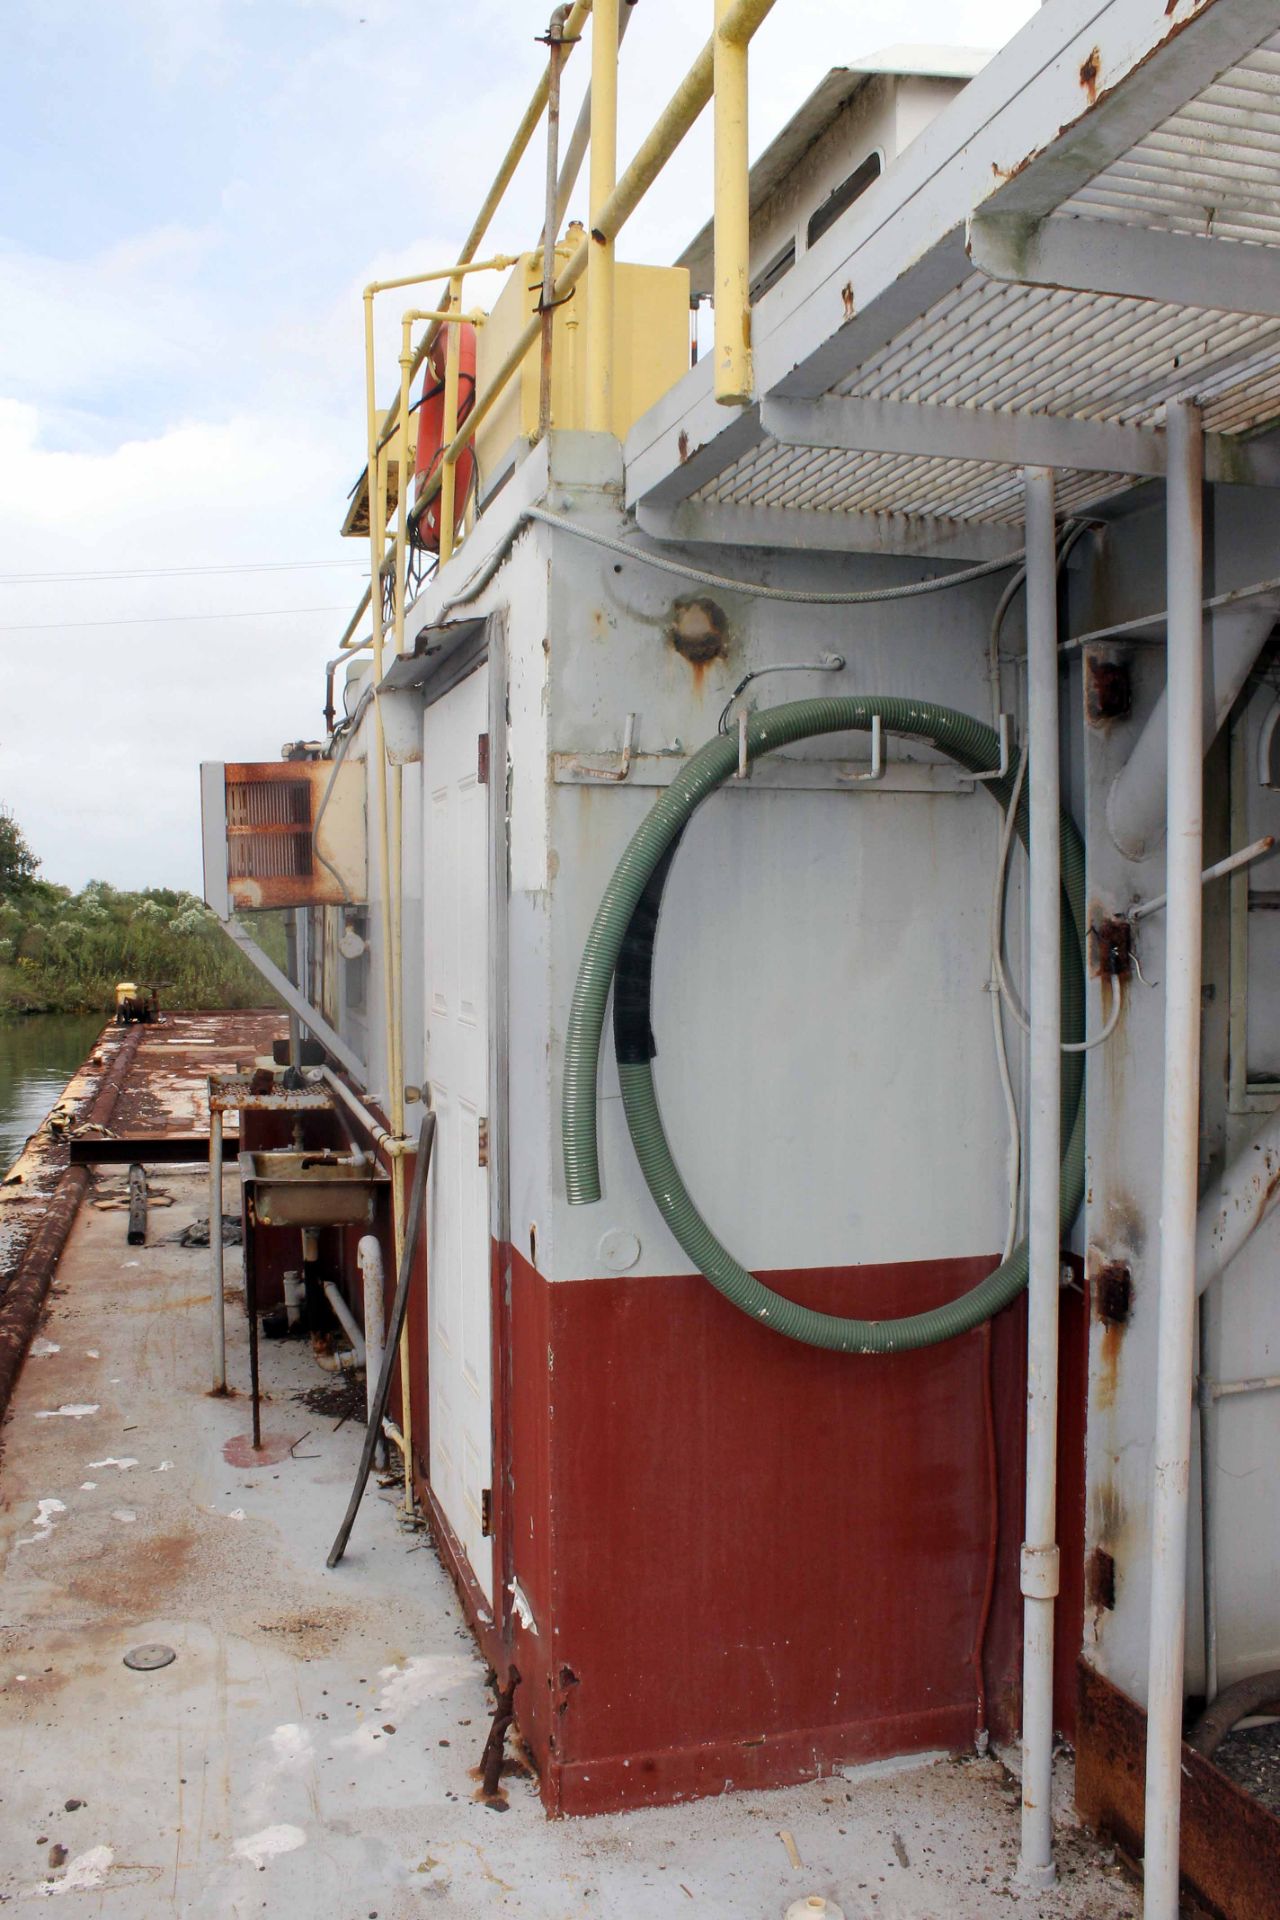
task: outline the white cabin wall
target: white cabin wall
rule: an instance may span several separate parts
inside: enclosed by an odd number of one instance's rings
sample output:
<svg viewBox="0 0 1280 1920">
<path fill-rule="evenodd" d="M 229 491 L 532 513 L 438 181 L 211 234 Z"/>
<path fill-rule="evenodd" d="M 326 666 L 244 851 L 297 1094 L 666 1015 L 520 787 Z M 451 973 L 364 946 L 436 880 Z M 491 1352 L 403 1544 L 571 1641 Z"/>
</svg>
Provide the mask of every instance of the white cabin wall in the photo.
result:
<svg viewBox="0 0 1280 1920">
<path fill-rule="evenodd" d="M 674 867 L 663 914 L 655 981 L 656 1080 L 674 1148 L 694 1195 L 741 1260 L 764 1269 L 998 1254 L 1007 1222 L 1006 1138 L 994 1058 L 988 992 L 988 919 L 998 813 L 984 793 L 899 794 L 862 787 L 822 793 L 768 792 L 759 783 L 713 796 L 689 830 Z M 852 690 L 916 695 L 987 717 L 986 643 L 999 581 L 942 593 L 923 602 L 848 609 L 774 605 L 715 590 L 730 619 L 730 656 L 698 672 L 674 650 L 666 634 L 682 582 L 558 533 L 552 540 L 551 754 L 617 753 L 628 712 L 636 712 L 636 751 L 687 754 L 713 734 L 724 701 L 748 667 L 844 652 L 843 673 L 767 677 L 747 692 L 762 704 Z M 607 1029 L 601 1087 L 603 1203 L 576 1210 L 564 1203 L 559 1140 L 559 1094 L 564 1028 L 584 939 L 614 864 L 658 791 L 638 784 L 550 784 L 553 1043 L 546 1094 L 557 1169 L 553 1249 L 539 1232 L 540 1268 L 555 1280 L 601 1273 L 600 1237 L 615 1228 L 640 1238 L 639 1275 L 689 1271 L 644 1187 L 625 1129 Z M 920 577 L 918 562 L 703 549 L 704 564 L 748 577 L 848 588 Z M 869 741 L 863 735 L 794 749 L 810 758 L 866 762 Z M 622 525 L 613 506 L 574 500 L 574 512 L 617 533 Z M 938 758 L 927 749 L 893 740 L 889 757 Z"/>
</svg>

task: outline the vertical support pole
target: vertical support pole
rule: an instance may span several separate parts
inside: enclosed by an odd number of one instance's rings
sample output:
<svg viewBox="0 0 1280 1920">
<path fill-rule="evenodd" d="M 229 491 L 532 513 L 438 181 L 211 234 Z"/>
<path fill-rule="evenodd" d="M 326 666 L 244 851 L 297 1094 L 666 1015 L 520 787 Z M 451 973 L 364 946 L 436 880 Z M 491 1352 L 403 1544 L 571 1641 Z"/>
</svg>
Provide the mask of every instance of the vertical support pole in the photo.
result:
<svg viewBox="0 0 1280 1920">
<path fill-rule="evenodd" d="M 410 454 L 410 390 L 413 359 L 411 335 L 412 321 L 407 313 L 402 319 L 402 339 L 399 360 L 400 376 L 398 418 L 394 445 L 398 471 L 397 510 L 393 574 L 394 655 L 399 658 L 404 648 L 404 628 L 407 593 L 407 530 L 411 465 Z"/>
<path fill-rule="evenodd" d="M 211 1296 L 212 1355 L 212 1391 L 217 1394 L 226 1393 L 226 1362 L 224 1276 L 224 1255 L 222 1242 L 223 1112 L 211 1106 L 209 1152 L 209 1229 Z"/>
<path fill-rule="evenodd" d="M 297 988 L 300 984 L 299 975 L 298 908 L 285 913 L 286 971 L 289 981 Z M 299 1018 L 295 1010 L 291 1008 L 288 1017 L 289 1065 L 297 1069 L 301 1062 L 301 1030 Z"/>
<path fill-rule="evenodd" d="M 612 370 L 614 323 L 614 243 L 599 230 L 600 213 L 616 185 L 618 32 L 617 9 L 608 3 L 593 7 L 591 33 L 590 229 L 587 274 L 587 347 L 585 421 L 587 431 L 612 432 Z"/>
<path fill-rule="evenodd" d="M 1167 408 L 1167 716 L 1168 736 L 1165 1056 L 1151 1567 L 1144 1869 L 1144 1920 L 1178 1920 L 1179 1860 L 1186 1570 L 1195 1330 L 1202 940 L 1203 790 L 1203 440 L 1199 409 L 1185 401 Z"/>
<path fill-rule="evenodd" d="M 1198 1345 L 1199 1349 L 1197 1395 L 1199 1415 L 1203 1628 L 1204 1640 L 1205 1702 L 1211 1706 L 1219 1691 L 1218 1656 L 1215 1505 L 1213 1481 L 1216 1470 L 1216 1404 L 1209 1321 L 1210 1309 L 1207 1291 L 1200 1294 L 1198 1305 Z"/>
<path fill-rule="evenodd" d="M 751 401 L 753 393 L 749 286 L 748 39 L 728 36 L 723 26 L 735 0 L 715 0 L 715 30 L 713 44 L 714 177 L 714 387 L 717 403 L 742 407 Z"/>
<path fill-rule="evenodd" d="M 387 790 L 388 756 L 379 691 L 384 673 L 384 628 L 382 581 L 386 520 L 385 462 L 378 447 L 372 290 L 365 290 L 366 397 L 371 558 L 371 630 L 375 691 L 373 709 L 375 752 L 371 769 L 377 837 L 385 1051 L 385 1068 L 389 1084 L 388 1111 L 392 1131 L 398 1138 L 403 1132 L 403 1081 L 397 1070 L 398 1041 L 395 1025 L 398 997 L 395 986 L 396 949 L 394 901 Z M 404 1234 L 404 1184 L 399 1156 L 392 1157 L 392 1203 L 394 1244 L 398 1270 Z M 445 536 L 452 533 L 453 471 L 446 459 L 442 476 L 441 559 L 446 559 Z M 409 1398 L 406 1384 L 403 1423 L 406 1440 L 404 1467 L 405 1507 L 413 1510 Z M 457 335 L 451 339 L 453 370 L 452 430 L 456 432 L 457 396 Z M 251 1308 L 250 1355 L 255 1381 L 255 1435 L 257 1418 L 256 1369 L 256 1325 Z M 461 275 L 452 279 L 450 307 L 460 306 Z M 407 1383 L 409 1373 L 407 1344 L 401 1343 L 401 1381 Z M 445 433 L 451 428 L 447 375 Z M 252 1262 L 247 1259 L 247 1289 L 253 1294 Z M 397 846 L 396 882 L 398 891 L 400 851 Z"/>
<path fill-rule="evenodd" d="M 1051 1799 L 1053 1732 L 1054 1601 L 1058 1590 L 1058 1550 L 1056 1544 L 1056 1440 L 1060 1242 L 1059 1213 L 1061 1024 L 1060 870 L 1057 606 L 1053 473 L 1041 467 L 1025 470 L 1029 797 L 1029 976 L 1030 1066 L 1028 1182 L 1029 1254 L 1025 1537 L 1021 1557 L 1024 1628 L 1021 1843 L 1018 1878 L 1041 1890 L 1054 1884 Z"/>
</svg>

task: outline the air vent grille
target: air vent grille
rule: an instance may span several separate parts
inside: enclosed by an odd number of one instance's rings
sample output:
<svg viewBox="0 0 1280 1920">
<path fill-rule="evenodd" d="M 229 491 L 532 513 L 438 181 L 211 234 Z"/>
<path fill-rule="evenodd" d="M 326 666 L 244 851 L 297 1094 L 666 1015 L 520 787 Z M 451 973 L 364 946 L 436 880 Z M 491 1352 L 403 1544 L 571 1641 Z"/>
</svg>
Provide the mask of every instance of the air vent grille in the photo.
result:
<svg viewBox="0 0 1280 1920">
<path fill-rule="evenodd" d="M 313 871 L 312 826 L 312 789 L 310 783 L 291 779 L 229 780 L 226 785 L 226 813 L 228 844 L 229 879 L 306 879 Z"/>
</svg>

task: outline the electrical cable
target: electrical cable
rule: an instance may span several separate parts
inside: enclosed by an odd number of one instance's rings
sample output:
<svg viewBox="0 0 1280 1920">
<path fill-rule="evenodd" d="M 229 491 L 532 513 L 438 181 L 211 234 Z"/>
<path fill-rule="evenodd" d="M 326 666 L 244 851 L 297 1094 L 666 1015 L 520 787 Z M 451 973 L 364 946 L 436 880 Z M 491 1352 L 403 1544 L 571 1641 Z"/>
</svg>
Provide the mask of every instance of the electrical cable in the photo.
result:
<svg viewBox="0 0 1280 1920">
<path fill-rule="evenodd" d="M 527 508 L 525 517 L 571 534 L 625 558 L 702 585 L 729 592 L 743 593 L 755 598 L 792 604 L 843 606 L 876 604 L 910 599 L 966 584 L 1017 566 L 1025 556 L 1022 548 L 1004 557 L 927 580 L 881 588 L 844 591 L 787 589 L 721 575 L 639 548 L 634 544 L 542 508 Z"/>
</svg>

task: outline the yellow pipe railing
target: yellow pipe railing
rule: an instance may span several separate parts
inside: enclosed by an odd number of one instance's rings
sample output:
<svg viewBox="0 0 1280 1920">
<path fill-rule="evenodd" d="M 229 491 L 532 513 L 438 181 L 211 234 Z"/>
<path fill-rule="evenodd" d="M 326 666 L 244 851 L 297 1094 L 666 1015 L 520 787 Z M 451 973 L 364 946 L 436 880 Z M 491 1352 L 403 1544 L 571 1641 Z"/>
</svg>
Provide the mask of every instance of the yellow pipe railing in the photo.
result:
<svg viewBox="0 0 1280 1920">
<path fill-rule="evenodd" d="M 594 232 L 612 243 L 713 96 L 716 40 L 731 46 L 750 39 L 777 0 L 732 0 L 652 129 L 593 219 Z M 441 476 L 455 461 L 499 399 L 538 337 L 540 320 L 537 315 L 526 324 L 447 447 L 440 471 Z M 555 301 L 562 302 L 587 272 L 594 241 L 582 241 L 556 279 Z M 745 342 L 749 333 L 749 307 L 739 317 L 739 330 Z M 745 256 L 733 276 L 746 289 L 747 271 Z M 427 483 L 423 498 L 429 498 L 442 485 L 439 477 Z M 592 322 L 588 302 L 588 361 L 590 365 Z M 747 188 L 744 176 L 741 187 L 742 202 L 747 203 Z"/>
<path fill-rule="evenodd" d="M 588 431 L 612 431 L 612 365 L 614 334 L 614 242 L 602 224 L 601 215 L 616 185 L 618 26 L 616 7 L 607 0 L 592 17 L 591 105 L 587 290 L 587 332 L 585 422 Z"/>
<path fill-rule="evenodd" d="M 620 179 L 616 177 L 618 21 L 614 5 L 603 5 L 594 19 L 592 48 L 590 235 L 574 252 L 555 281 L 555 302 L 564 301 L 587 272 L 586 418 L 589 429 L 608 432 L 612 425 L 611 384 L 614 331 L 614 242 L 626 221 L 714 95 L 716 99 L 715 172 L 716 399 L 741 405 L 752 397 L 748 245 L 747 63 L 749 42 L 776 0 L 714 0 L 714 30 Z M 394 1241 L 397 1271 L 404 1237 L 404 1090 L 401 1023 L 402 969 L 402 787 L 399 768 L 393 768 L 390 810 L 387 790 L 388 758 L 381 706 L 385 632 L 382 585 L 386 563 L 388 450 L 394 441 L 399 465 L 397 524 L 393 547 L 394 641 L 397 655 L 403 648 L 406 585 L 410 385 L 439 333 L 460 311 L 464 275 L 514 265 L 518 256 L 473 257 L 547 106 L 551 65 L 547 63 L 459 256 L 449 268 L 372 283 L 364 290 L 370 586 L 339 644 L 346 651 L 366 607 L 370 612 L 373 655 L 376 776 L 373 782 L 378 846 L 390 1119 L 397 1150 L 392 1156 Z M 452 327 L 447 345 L 442 461 L 422 492 L 419 507 L 440 492 L 440 563 L 454 552 L 457 460 L 538 339 L 543 317 L 529 321 L 463 422 L 459 424 L 460 326 Z M 381 427 L 376 408 L 373 302 L 378 293 L 432 279 L 449 280 L 444 305 L 404 315 L 399 393 Z M 403 1404 L 405 1504 L 412 1509 L 412 1420 L 407 1338 L 402 1336 L 399 1354 Z M 575 0 L 561 29 L 562 43 L 573 43 L 591 9 L 591 0 Z M 410 346 L 412 325 L 425 318 L 431 324 L 415 349 Z"/>
<path fill-rule="evenodd" d="M 751 401 L 753 387 L 750 338 L 748 144 L 748 37 L 730 35 L 725 24 L 735 11 L 734 0 L 715 0 L 716 30 L 713 39 L 714 147 L 714 393 L 718 403 L 739 406 Z"/>
</svg>

